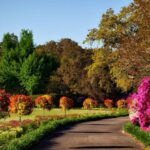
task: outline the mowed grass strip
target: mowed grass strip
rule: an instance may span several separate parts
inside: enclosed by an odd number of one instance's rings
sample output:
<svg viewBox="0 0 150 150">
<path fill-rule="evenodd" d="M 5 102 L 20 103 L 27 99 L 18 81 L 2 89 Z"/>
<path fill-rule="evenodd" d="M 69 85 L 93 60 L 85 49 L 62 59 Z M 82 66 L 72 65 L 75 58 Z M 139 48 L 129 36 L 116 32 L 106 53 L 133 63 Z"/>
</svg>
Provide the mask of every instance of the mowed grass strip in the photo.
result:
<svg viewBox="0 0 150 150">
<path fill-rule="evenodd" d="M 53 115 L 51 116 L 56 115 L 64 115 L 64 111 L 62 109 L 56 108 L 55 108 L 51 110 L 50 111 L 36 108 L 35 107 L 33 111 L 30 115 L 26 115 L 22 116 L 22 120 L 24 120 L 29 119 L 34 120 L 36 116 L 48 116 Z M 68 116 L 70 114 L 88 115 L 86 114 L 102 114 L 111 113 L 117 110 L 116 108 L 109 109 L 105 108 L 98 108 L 90 110 L 80 109 L 71 109 L 67 111 Z M 11 112 L 10 117 L 8 117 L 4 120 L 5 119 L 0 119 L 0 121 L 7 121 L 14 120 L 18 120 L 19 118 L 18 114 L 14 114 L 12 113 Z"/>
<path fill-rule="evenodd" d="M 132 125 L 130 122 L 127 122 L 124 126 L 124 131 L 128 133 L 134 137 L 136 137 L 134 138 L 138 140 L 142 143 L 143 143 L 146 149 L 146 150 L 150 150 L 150 132 L 148 132 L 141 130 L 139 126 Z"/>
</svg>

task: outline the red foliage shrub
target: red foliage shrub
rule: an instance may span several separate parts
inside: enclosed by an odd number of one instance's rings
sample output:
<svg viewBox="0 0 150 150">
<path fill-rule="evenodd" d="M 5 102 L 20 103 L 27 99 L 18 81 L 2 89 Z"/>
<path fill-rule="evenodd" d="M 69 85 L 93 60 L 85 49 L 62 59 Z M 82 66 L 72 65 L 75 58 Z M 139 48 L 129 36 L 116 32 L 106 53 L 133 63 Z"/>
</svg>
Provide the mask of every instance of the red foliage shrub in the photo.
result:
<svg viewBox="0 0 150 150">
<path fill-rule="evenodd" d="M 84 110 L 85 109 L 91 109 L 98 106 L 98 102 L 95 100 L 91 98 L 86 98 L 83 103 Z"/>
<path fill-rule="evenodd" d="M 104 100 L 104 106 L 108 108 L 112 108 L 114 104 L 113 100 L 109 99 L 105 99 L 107 100 Z"/>
<path fill-rule="evenodd" d="M 60 98 L 59 106 L 64 110 L 72 108 L 74 105 L 74 101 L 71 99 L 65 96 L 64 96 Z"/>
<path fill-rule="evenodd" d="M 44 96 L 40 96 L 35 99 L 35 105 L 39 108 L 41 108 L 49 110 L 51 109 L 53 104 L 52 97 L 53 96 L 47 95 L 42 95 Z"/>
<path fill-rule="evenodd" d="M 10 99 L 10 103 L 9 108 L 12 113 L 17 113 L 21 115 L 27 115 L 31 113 L 33 108 L 33 104 L 30 97 L 25 95 L 14 95 L 16 96 L 11 96 Z"/>
<path fill-rule="evenodd" d="M 6 93 L 6 91 L 4 90 L 0 90 L 0 112 L 3 111 L 8 111 L 9 101 L 10 94 Z"/>
</svg>

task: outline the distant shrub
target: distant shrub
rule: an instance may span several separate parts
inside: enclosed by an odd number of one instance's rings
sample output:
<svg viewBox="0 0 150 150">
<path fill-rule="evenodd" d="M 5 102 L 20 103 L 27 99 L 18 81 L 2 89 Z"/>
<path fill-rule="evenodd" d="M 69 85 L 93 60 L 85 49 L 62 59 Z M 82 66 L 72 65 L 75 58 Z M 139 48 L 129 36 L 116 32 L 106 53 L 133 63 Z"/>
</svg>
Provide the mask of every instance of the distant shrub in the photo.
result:
<svg viewBox="0 0 150 150">
<path fill-rule="evenodd" d="M 83 108 L 86 109 L 90 109 L 94 108 L 98 106 L 98 102 L 95 100 L 91 98 L 86 98 L 83 103 Z"/>
<path fill-rule="evenodd" d="M 39 108 L 41 108 L 49 110 L 51 109 L 53 105 L 53 101 L 52 96 L 48 95 L 41 95 L 43 96 L 38 96 L 35 100 L 35 105 Z"/>
<path fill-rule="evenodd" d="M 121 99 L 116 102 L 117 106 L 117 108 L 127 108 L 127 101 L 125 99 Z"/>
<path fill-rule="evenodd" d="M 25 95 L 13 95 L 15 96 L 11 96 L 10 99 L 10 103 L 9 108 L 12 113 L 17 113 L 20 117 L 20 122 L 21 120 L 21 116 L 24 115 L 28 115 L 32 112 L 33 106 L 33 104 L 30 97 Z"/>
<path fill-rule="evenodd" d="M 112 108 L 114 104 L 113 100 L 109 99 L 105 99 L 104 102 L 104 106 L 108 108 Z"/>
<path fill-rule="evenodd" d="M 6 93 L 6 91 L 4 90 L 0 90 L 0 112 L 3 111 L 8 111 L 9 102 L 10 100 L 9 101 L 10 94 Z"/>
<path fill-rule="evenodd" d="M 71 99 L 65 96 L 62 96 L 60 99 L 59 106 L 65 111 L 68 109 L 72 108 L 74 105 L 74 101 Z"/>
</svg>

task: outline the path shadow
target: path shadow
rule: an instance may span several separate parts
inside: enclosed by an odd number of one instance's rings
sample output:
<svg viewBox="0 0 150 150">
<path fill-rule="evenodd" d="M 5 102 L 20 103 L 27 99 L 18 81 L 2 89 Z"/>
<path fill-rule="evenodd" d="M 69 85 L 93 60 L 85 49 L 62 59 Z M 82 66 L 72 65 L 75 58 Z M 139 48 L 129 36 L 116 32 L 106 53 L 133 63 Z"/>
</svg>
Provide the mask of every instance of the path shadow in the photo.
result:
<svg viewBox="0 0 150 150">
<path fill-rule="evenodd" d="M 121 149 L 130 148 L 134 148 L 131 146 L 82 146 L 80 147 L 70 147 L 70 149 Z"/>
<path fill-rule="evenodd" d="M 93 134 L 106 133 L 111 133 L 113 132 L 102 131 L 104 132 L 91 131 L 70 131 L 66 133 L 78 133 L 76 134 L 81 133 L 85 134 L 88 133 L 86 134 L 92 133 Z"/>
<path fill-rule="evenodd" d="M 117 124 L 84 124 L 86 125 L 90 125 L 93 126 L 91 125 L 96 126 L 108 126 L 111 125 L 109 126 L 115 125 Z"/>
<path fill-rule="evenodd" d="M 41 150 L 46 150 L 52 147 L 53 146 L 55 146 L 59 144 L 60 143 L 55 142 L 55 139 L 59 137 L 64 135 L 66 130 L 68 130 L 68 131 L 72 129 L 72 128 L 76 126 L 76 124 L 75 124 L 71 126 L 69 125 L 64 127 L 64 126 L 61 127 L 60 125 L 57 129 L 57 130 L 51 133 L 45 134 L 44 138 L 41 139 L 39 143 L 36 144 L 38 145 L 34 145 L 27 149 L 30 150 L 39 150 L 43 149 Z"/>
</svg>

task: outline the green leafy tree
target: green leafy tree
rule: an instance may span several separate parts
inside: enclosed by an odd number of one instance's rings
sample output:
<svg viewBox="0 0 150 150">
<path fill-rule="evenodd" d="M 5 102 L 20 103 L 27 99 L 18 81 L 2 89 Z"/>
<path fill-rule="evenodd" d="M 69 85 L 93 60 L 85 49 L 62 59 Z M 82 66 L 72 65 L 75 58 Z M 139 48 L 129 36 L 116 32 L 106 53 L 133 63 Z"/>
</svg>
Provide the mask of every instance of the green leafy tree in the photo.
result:
<svg viewBox="0 0 150 150">
<path fill-rule="evenodd" d="M 20 39 L 18 42 L 18 37 L 13 34 L 9 34 L 9 33 L 5 35 L 4 36 L 2 43 L 2 58 L 0 62 L 0 68 L 1 66 L 0 75 L 0 85 L 4 88 L 11 92 L 21 92 L 33 94 L 31 93 L 35 92 L 43 92 L 45 86 L 46 88 L 47 82 L 52 72 L 57 66 L 57 62 L 55 57 L 48 55 L 44 54 L 38 55 L 35 52 L 35 50 L 33 42 L 33 36 L 31 31 L 26 30 L 22 30 Z"/>
<path fill-rule="evenodd" d="M 32 53 L 24 62 L 22 65 L 20 72 L 20 78 L 21 84 L 28 93 L 32 94 L 34 93 L 45 92 L 46 88 L 46 83 L 49 79 L 49 77 L 52 73 L 53 70 L 56 69 L 57 65 L 56 58 L 51 55 L 41 54 L 43 55 L 37 55 L 36 53 Z"/>
<path fill-rule="evenodd" d="M 9 92 L 12 88 L 16 90 L 19 88 L 18 71 L 18 67 L 19 67 L 16 61 L 16 59 L 18 56 L 16 52 L 15 53 L 15 49 L 18 45 L 18 41 L 17 36 L 13 35 L 15 34 L 10 34 L 8 33 L 4 35 L 2 45 L 2 54 L 0 62 L 0 84 L 2 88 L 4 88 L 8 89 Z"/>
</svg>

